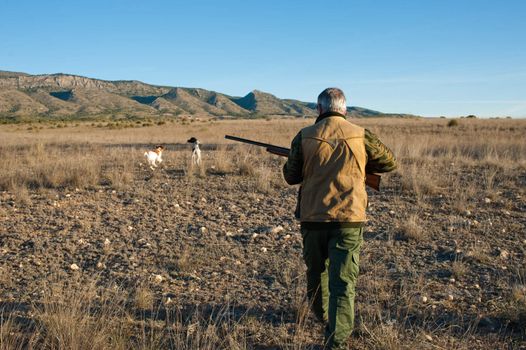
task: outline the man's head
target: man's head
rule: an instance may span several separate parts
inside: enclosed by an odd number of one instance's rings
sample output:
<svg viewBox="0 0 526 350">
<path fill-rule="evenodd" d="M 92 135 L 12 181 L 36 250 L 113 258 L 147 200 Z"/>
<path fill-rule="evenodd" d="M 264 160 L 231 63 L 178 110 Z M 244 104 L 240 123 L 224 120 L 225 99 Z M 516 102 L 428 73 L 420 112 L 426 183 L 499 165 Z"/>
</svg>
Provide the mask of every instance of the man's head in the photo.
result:
<svg viewBox="0 0 526 350">
<path fill-rule="evenodd" d="M 330 112 L 336 112 L 345 115 L 347 110 L 346 104 L 346 100 L 343 91 L 337 88 L 328 88 L 322 91 L 318 97 L 317 107 L 319 114 Z"/>
</svg>

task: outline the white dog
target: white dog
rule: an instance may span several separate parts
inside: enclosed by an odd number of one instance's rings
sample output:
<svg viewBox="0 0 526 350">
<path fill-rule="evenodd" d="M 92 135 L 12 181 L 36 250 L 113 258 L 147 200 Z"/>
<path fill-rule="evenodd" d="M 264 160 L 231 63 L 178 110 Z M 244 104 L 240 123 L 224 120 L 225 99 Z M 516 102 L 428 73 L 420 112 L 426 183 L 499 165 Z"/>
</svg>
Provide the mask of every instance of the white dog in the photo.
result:
<svg viewBox="0 0 526 350">
<path fill-rule="evenodd" d="M 162 161 L 162 153 L 165 147 L 161 145 L 157 145 L 154 150 L 151 150 L 144 153 L 144 154 L 151 169 L 154 170 Z"/>
<path fill-rule="evenodd" d="M 192 143 L 192 155 L 191 162 L 192 160 L 192 165 L 195 165 L 200 166 L 201 162 L 201 152 L 199 147 L 200 143 L 195 137 L 193 137 L 186 141 L 189 143 Z"/>
</svg>

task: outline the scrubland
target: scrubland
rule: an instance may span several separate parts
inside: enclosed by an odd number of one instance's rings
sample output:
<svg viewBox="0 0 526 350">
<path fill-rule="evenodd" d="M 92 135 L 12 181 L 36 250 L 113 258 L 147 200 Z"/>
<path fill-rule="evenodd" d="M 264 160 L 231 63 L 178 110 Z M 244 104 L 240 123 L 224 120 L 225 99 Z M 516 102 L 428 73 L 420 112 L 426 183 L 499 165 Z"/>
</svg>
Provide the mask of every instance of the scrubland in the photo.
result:
<svg viewBox="0 0 526 350">
<path fill-rule="evenodd" d="M 293 218 L 297 188 L 287 186 L 281 176 L 282 158 L 265 153 L 262 149 L 225 141 L 225 133 L 288 147 L 293 135 L 314 119 L 227 120 L 204 119 L 130 125 L 77 123 L 10 125 L 0 127 L 0 349 L 322 349 L 322 328 L 308 312 L 298 223 Z M 526 349 L 526 120 L 461 120 L 449 127 L 447 119 L 360 119 L 352 121 L 375 132 L 396 154 L 400 168 L 382 177 L 382 192 L 370 192 L 367 227 L 361 257 L 356 302 L 357 325 L 349 344 L 355 349 Z M 153 172 L 146 166 L 143 153 L 157 144 L 166 145 L 163 164 Z M 202 141 L 203 166 L 190 165 L 190 145 L 185 141 L 193 135 Z"/>
</svg>

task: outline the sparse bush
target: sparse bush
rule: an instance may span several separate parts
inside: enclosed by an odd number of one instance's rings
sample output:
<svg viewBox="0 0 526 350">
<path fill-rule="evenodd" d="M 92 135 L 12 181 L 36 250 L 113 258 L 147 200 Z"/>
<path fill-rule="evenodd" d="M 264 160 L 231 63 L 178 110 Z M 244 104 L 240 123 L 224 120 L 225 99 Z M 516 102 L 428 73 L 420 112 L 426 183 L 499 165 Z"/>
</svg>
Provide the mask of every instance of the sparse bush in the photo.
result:
<svg viewBox="0 0 526 350">
<path fill-rule="evenodd" d="M 468 271 L 468 268 L 465 263 L 459 260 L 457 260 L 452 263 L 451 272 L 452 270 L 452 275 L 456 277 L 456 278 L 460 278 L 464 276 Z"/>
<path fill-rule="evenodd" d="M 459 123 L 457 119 L 453 119 L 449 121 L 447 125 L 449 127 L 454 127 L 459 125 Z"/>
<path fill-rule="evenodd" d="M 137 309 L 142 310 L 151 310 L 153 307 L 154 299 L 154 295 L 152 291 L 147 284 L 141 284 L 136 288 L 134 296 L 134 305 Z"/>
<path fill-rule="evenodd" d="M 418 214 L 412 214 L 404 220 L 402 220 L 399 227 L 398 238 L 404 240 L 421 241 L 426 238 L 426 234 L 421 223 Z"/>
<path fill-rule="evenodd" d="M 241 176 L 246 176 L 251 177 L 255 175 L 256 174 L 256 170 L 253 163 L 251 159 L 246 158 L 245 156 L 238 164 L 239 168 L 239 172 Z"/>
</svg>

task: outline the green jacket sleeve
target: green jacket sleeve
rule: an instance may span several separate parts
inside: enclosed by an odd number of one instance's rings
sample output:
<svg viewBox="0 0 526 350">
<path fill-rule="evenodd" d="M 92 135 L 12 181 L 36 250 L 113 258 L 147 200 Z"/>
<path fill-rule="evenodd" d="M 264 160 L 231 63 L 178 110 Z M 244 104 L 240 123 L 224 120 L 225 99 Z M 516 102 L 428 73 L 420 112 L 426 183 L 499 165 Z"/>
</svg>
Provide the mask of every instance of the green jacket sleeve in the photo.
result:
<svg viewBox="0 0 526 350">
<path fill-rule="evenodd" d="M 283 168 L 283 174 L 286 182 L 290 185 L 298 184 L 303 181 L 303 160 L 302 147 L 301 132 L 299 132 L 292 141 L 288 159 Z"/>
<path fill-rule="evenodd" d="M 366 173 L 380 173 L 389 172 L 397 168 L 397 166 L 395 157 L 391 150 L 382 143 L 376 135 L 369 130 L 365 129 L 365 146 L 368 160 L 367 158 Z"/>
</svg>

